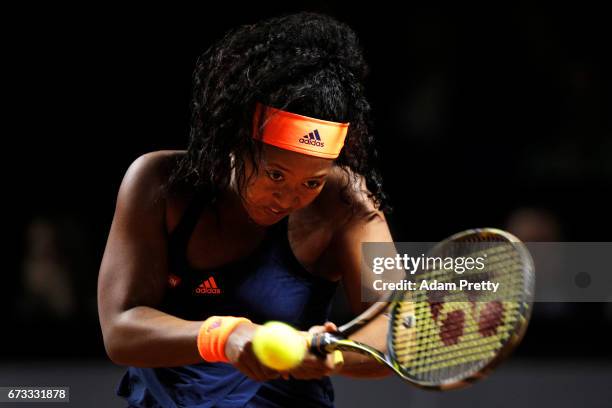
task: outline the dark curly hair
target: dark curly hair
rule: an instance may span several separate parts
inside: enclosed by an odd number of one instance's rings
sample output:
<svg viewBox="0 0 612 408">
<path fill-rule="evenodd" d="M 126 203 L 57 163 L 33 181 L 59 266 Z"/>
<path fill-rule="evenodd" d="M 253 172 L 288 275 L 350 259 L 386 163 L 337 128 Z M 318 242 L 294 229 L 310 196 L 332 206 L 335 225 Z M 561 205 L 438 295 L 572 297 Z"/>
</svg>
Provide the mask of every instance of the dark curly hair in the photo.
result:
<svg viewBox="0 0 612 408">
<path fill-rule="evenodd" d="M 311 12 L 300 12 L 276 17 L 253 24 L 232 29 L 198 58 L 193 77 L 193 94 L 191 104 L 190 142 L 187 152 L 176 164 L 165 187 L 166 193 L 184 187 L 204 191 L 212 200 L 230 183 L 233 165 L 238 180 L 244 181 L 245 173 L 244 159 L 248 158 L 258 164 L 262 145 L 252 137 L 252 124 L 256 102 L 302 115 L 338 122 L 350 122 L 344 148 L 335 162 L 355 179 L 361 175 L 365 178 L 370 198 L 380 210 L 388 209 L 380 175 L 374 165 L 376 154 L 370 120 L 370 106 L 364 95 L 363 81 L 368 71 L 356 34 L 350 27 L 329 16 Z"/>
</svg>

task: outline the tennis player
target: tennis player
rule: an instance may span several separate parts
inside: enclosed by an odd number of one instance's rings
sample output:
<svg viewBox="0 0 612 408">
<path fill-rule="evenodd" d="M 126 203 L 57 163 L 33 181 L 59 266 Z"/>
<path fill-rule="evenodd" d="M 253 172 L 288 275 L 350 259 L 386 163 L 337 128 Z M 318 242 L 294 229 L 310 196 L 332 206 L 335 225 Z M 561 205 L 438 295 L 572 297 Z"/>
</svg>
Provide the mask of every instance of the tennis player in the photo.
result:
<svg viewBox="0 0 612 408">
<path fill-rule="evenodd" d="M 332 407 L 334 398 L 330 374 L 367 377 L 386 376 L 390 371 L 367 358 L 350 352 L 321 358 L 309 353 L 301 365 L 288 372 L 277 372 L 262 365 L 253 354 L 251 340 L 258 325 L 270 320 L 283 321 L 305 332 L 336 331 L 336 325 L 327 321 L 332 297 L 340 281 L 355 314 L 370 306 L 361 301 L 361 243 L 365 241 L 393 241 L 383 212 L 385 200 L 380 178 L 371 164 L 375 152 L 369 126 L 370 108 L 362 86 L 367 69 L 356 35 L 348 26 L 326 15 L 300 12 L 233 29 L 199 58 L 194 76 L 190 141 L 187 151 L 158 151 L 142 155 L 129 167 L 119 190 L 115 212 L 100 270 L 98 293 L 100 320 L 107 354 L 117 364 L 129 366 L 116 391 L 132 407 Z"/>
</svg>

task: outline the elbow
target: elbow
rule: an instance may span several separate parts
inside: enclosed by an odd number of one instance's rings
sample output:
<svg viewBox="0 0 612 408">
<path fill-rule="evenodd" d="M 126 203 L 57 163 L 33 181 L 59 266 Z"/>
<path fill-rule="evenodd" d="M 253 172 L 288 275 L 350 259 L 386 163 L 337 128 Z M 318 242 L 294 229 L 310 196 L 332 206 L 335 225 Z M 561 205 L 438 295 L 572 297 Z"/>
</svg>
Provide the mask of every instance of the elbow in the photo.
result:
<svg viewBox="0 0 612 408">
<path fill-rule="evenodd" d="M 124 366 L 129 366 L 130 364 L 123 358 L 123 354 L 121 353 L 117 350 L 109 347 L 105 345 L 106 353 L 108 357 L 115 365 Z"/>
<path fill-rule="evenodd" d="M 107 355 L 114 364 L 124 366 L 130 366 L 132 363 L 130 358 L 134 353 L 129 350 L 130 345 L 129 330 L 126 330 L 125 320 L 120 314 L 111 319 L 108 319 L 102 326 L 103 343 Z"/>
<path fill-rule="evenodd" d="M 130 365 L 126 358 L 126 354 L 121 346 L 122 342 L 118 335 L 117 331 L 110 328 L 103 331 L 103 341 L 105 350 L 108 357 L 114 364 L 122 366 L 126 366 Z"/>
<path fill-rule="evenodd" d="M 134 328 L 134 324 L 129 315 L 130 314 L 122 313 L 103 326 L 103 342 L 106 353 L 109 359 L 115 364 L 121 366 L 144 367 L 150 367 L 143 363 L 149 356 L 143 357 L 143 344 L 139 340 L 140 336 L 135 333 Z"/>
</svg>

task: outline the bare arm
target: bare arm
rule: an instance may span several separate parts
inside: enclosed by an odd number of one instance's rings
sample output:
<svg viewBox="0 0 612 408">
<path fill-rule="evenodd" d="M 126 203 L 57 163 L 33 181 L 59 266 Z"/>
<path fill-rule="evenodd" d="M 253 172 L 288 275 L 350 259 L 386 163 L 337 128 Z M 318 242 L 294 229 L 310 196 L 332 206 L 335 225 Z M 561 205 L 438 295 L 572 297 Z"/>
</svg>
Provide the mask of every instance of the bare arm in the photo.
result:
<svg viewBox="0 0 612 408">
<path fill-rule="evenodd" d="M 329 247 L 326 252 L 332 256 L 327 257 L 332 260 L 327 266 L 342 272 L 342 280 L 345 293 L 352 311 L 356 316 L 374 303 L 362 301 L 362 291 L 371 290 L 374 274 L 361 274 L 362 262 L 362 242 L 392 242 L 393 240 L 383 213 L 377 210 L 365 195 L 358 190 L 357 205 L 357 210 L 350 220 L 337 230 Z M 366 356 L 351 352 L 343 352 L 345 362 L 340 374 L 353 377 L 384 377 L 390 374 L 390 370 Z M 362 342 L 384 352 L 386 348 L 386 336 L 388 324 L 388 316 L 380 315 L 366 326 L 350 336 L 351 339 Z M 371 298 L 378 298 L 374 292 Z"/>
<path fill-rule="evenodd" d="M 201 322 L 188 321 L 175 317 L 156 309 L 164 294 L 167 276 L 167 248 L 165 222 L 165 200 L 160 197 L 159 188 L 162 182 L 164 171 L 164 163 L 169 161 L 159 152 L 141 156 L 128 169 L 120 187 L 113 220 L 99 273 L 98 288 L 98 307 L 105 347 L 110 358 L 117 364 L 147 367 L 172 366 L 195 363 L 201 361 L 196 345 L 196 337 Z"/>
</svg>

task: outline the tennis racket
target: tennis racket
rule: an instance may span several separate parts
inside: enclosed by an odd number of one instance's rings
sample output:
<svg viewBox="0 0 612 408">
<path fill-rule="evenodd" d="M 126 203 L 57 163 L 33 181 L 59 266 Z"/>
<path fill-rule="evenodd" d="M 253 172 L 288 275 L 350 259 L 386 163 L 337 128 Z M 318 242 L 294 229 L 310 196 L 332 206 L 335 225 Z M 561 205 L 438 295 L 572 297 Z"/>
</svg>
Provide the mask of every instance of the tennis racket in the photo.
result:
<svg viewBox="0 0 612 408">
<path fill-rule="evenodd" d="M 325 354 L 337 350 L 358 352 L 366 355 L 387 366 L 403 379 L 422 388 L 437 390 L 445 390 L 463 387 L 485 376 L 510 353 L 523 337 L 531 314 L 535 284 L 534 266 L 530 255 L 524 244 L 517 237 L 498 229 L 485 228 L 469 230 L 456 234 L 439 243 L 428 252 L 429 257 L 485 257 L 484 268 L 458 274 L 439 266 L 421 270 L 411 277 L 416 283 L 416 290 L 394 291 L 385 301 L 376 303 L 356 318 L 339 328 L 338 333 L 324 333 L 313 335 L 309 343 L 311 351 L 318 354 Z M 348 339 L 350 334 L 364 327 L 381 313 L 389 313 L 389 323 L 385 353 L 365 344 Z M 471 282 L 491 280 L 500 283 L 496 293 L 471 290 L 459 291 L 446 291 L 418 290 L 421 281 L 434 279 L 442 283 L 456 283 L 460 280 Z"/>
</svg>

